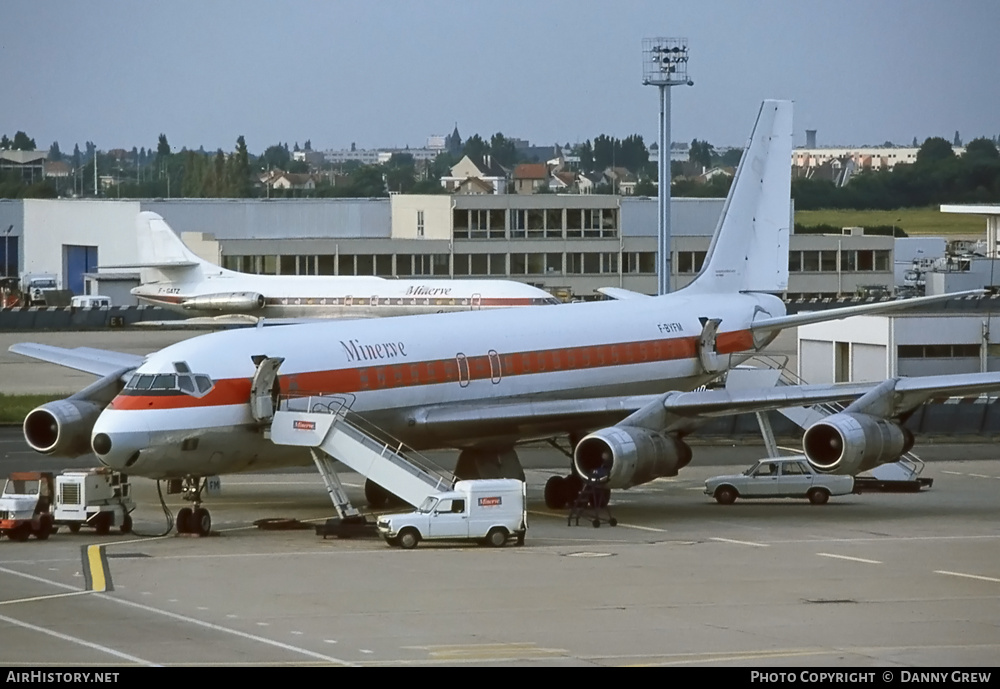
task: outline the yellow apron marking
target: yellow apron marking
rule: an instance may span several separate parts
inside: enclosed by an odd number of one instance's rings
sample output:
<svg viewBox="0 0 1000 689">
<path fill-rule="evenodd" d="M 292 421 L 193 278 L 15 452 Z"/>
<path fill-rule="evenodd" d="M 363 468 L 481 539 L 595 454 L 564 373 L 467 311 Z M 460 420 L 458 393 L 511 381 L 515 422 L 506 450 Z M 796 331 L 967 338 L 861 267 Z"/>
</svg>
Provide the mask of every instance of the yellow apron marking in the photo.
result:
<svg viewBox="0 0 1000 689">
<path fill-rule="evenodd" d="M 86 555 L 84 565 L 90 577 L 88 577 L 91 591 L 103 592 L 107 590 L 107 578 L 105 572 L 105 564 L 102 547 L 98 545 L 91 545 L 86 547 Z"/>
</svg>

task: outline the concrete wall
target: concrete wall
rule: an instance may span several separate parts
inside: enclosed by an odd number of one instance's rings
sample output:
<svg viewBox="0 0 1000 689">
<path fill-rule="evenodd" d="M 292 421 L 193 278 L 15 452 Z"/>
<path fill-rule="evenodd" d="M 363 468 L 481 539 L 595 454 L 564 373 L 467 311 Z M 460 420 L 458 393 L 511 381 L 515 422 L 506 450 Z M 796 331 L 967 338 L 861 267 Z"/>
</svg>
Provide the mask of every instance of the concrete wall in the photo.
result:
<svg viewBox="0 0 1000 689">
<path fill-rule="evenodd" d="M 239 199 L 201 199 L 147 200 L 141 201 L 141 209 L 159 213 L 175 232 L 205 232 L 219 240 L 251 238 L 270 239 L 303 238 L 390 238 L 390 204 L 387 198 L 373 199 L 291 199 L 269 200 Z"/>
<path fill-rule="evenodd" d="M 393 239 L 436 239 L 450 241 L 452 237 L 452 197 L 448 195 L 399 195 L 390 196 L 391 222 L 391 235 Z M 423 235 L 418 235 L 418 212 L 423 212 Z"/>
</svg>

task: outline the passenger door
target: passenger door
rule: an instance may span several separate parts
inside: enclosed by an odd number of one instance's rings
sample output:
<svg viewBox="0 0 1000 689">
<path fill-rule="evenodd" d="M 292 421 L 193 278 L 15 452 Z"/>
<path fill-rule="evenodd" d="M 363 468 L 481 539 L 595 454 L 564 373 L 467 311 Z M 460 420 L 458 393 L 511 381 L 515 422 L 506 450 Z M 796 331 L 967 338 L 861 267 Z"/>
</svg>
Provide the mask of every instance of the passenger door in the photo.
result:
<svg viewBox="0 0 1000 689">
<path fill-rule="evenodd" d="M 284 359 L 279 357 L 268 357 L 264 355 L 258 355 L 252 358 L 257 367 L 251 381 L 250 403 L 252 415 L 255 421 L 263 423 L 270 422 L 277 408 L 280 391 L 277 372 Z"/>
<path fill-rule="evenodd" d="M 469 523 L 465 499 L 443 499 L 438 502 L 430 516 L 429 523 L 429 535 L 433 538 L 469 538 Z"/>
<path fill-rule="evenodd" d="M 812 475 L 802 462 L 785 462 L 782 466 L 782 476 L 781 480 L 782 488 L 782 494 L 792 497 L 800 497 L 806 495 L 812 483 Z"/>
<path fill-rule="evenodd" d="M 756 469 L 750 478 L 749 487 L 753 496 L 758 497 L 768 497 L 780 495 L 779 473 L 780 474 L 778 462 L 762 462 Z"/>
</svg>

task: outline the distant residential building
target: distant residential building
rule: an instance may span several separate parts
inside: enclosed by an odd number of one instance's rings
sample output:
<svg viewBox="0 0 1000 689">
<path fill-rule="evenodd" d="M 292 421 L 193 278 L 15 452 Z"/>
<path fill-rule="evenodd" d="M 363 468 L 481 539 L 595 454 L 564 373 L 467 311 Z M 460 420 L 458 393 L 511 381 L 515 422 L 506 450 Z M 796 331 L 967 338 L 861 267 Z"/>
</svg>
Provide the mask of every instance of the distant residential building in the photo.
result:
<svg viewBox="0 0 1000 689">
<path fill-rule="evenodd" d="M 622 167 L 613 167 L 605 170 L 604 175 L 605 182 L 611 186 L 614 193 L 627 196 L 634 194 L 635 188 L 638 181 L 636 175 L 627 169 Z"/>
<path fill-rule="evenodd" d="M 690 144 L 682 142 L 671 142 L 671 162 L 683 162 L 689 160 L 689 154 Z M 659 146 L 656 141 L 649 146 L 649 162 L 654 163 L 659 162 Z"/>
<path fill-rule="evenodd" d="M 451 169 L 451 175 L 441 177 L 441 186 L 450 192 L 457 192 L 459 187 L 466 179 L 476 178 L 491 185 L 494 194 L 507 194 L 507 171 L 493 160 L 489 155 L 475 161 L 466 155 Z"/>
<path fill-rule="evenodd" d="M 899 163 L 911 164 L 915 162 L 920 149 L 916 147 L 867 147 L 845 148 L 823 147 L 825 148 L 795 148 L 792 153 L 792 166 L 804 168 L 816 168 L 836 160 L 842 165 L 850 161 L 860 170 L 891 170 Z M 966 148 L 957 146 L 952 148 L 956 156 L 964 154 Z"/>
<path fill-rule="evenodd" d="M 43 165 L 44 175 L 47 178 L 67 178 L 71 176 L 72 172 L 71 166 L 66 161 L 49 161 L 45 160 Z"/>
<path fill-rule="evenodd" d="M 488 195 L 494 193 L 494 188 L 492 184 L 477 177 L 469 177 L 459 182 L 453 192 L 458 195 Z"/>
<path fill-rule="evenodd" d="M 260 180 L 261 184 L 272 189 L 295 189 L 312 190 L 316 188 L 317 179 L 314 175 L 306 173 L 291 173 L 280 170 L 272 170 L 260 176 Z"/>
<path fill-rule="evenodd" d="M 521 163 L 516 166 L 512 174 L 513 191 L 517 194 L 532 194 L 536 192 L 547 185 L 549 177 L 549 167 L 544 163 Z"/>
<path fill-rule="evenodd" d="M 556 171 L 551 174 L 549 181 L 549 186 L 550 190 L 556 193 L 580 193 L 577 182 L 578 174 L 570 171 Z"/>
<path fill-rule="evenodd" d="M 327 161 L 324 153 L 307 149 L 292 152 L 292 160 L 304 162 L 312 168 L 319 168 Z"/>
<path fill-rule="evenodd" d="M 353 145 L 351 149 L 341 150 L 327 150 L 322 155 L 324 160 L 328 163 L 336 165 L 351 161 L 355 161 L 367 165 L 374 165 L 385 164 L 396 154 L 410 154 L 416 162 L 425 161 L 433 161 L 441 151 L 428 148 L 394 148 L 356 149 Z"/>
<path fill-rule="evenodd" d="M 732 177 L 734 174 L 734 169 L 725 167 L 714 167 L 695 177 L 694 182 L 702 184 L 707 183 L 714 178 L 719 176 Z"/>
</svg>

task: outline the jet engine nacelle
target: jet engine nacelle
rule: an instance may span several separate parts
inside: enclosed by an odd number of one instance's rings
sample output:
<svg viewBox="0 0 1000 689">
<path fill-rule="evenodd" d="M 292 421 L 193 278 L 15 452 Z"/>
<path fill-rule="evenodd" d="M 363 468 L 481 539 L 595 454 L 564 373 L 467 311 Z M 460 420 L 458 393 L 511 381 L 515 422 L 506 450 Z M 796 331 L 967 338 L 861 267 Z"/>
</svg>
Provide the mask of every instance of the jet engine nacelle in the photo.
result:
<svg viewBox="0 0 1000 689">
<path fill-rule="evenodd" d="M 76 457 L 91 452 L 90 438 L 91 432 L 104 405 L 80 399 L 66 399 L 47 403 L 31 411 L 25 418 L 23 425 L 24 437 L 29 446 L 37 452 L 56 457 Z"/>
<path fill-rule="evenodd" d="M 593 477 L 596 470 L 605 469 L 598 472 L 606 488 L 626 488 L 645 483 L 660 477 L 677 475 L 679 469 L 687 465 L 691 458 L 691 449 L 684 442 L 672 435 L 659 433 L 644 428 L 627 426 L 616 426 L 599 430 L 586 436 L 578 443 L 574 452 L 574 466 L 577 473 L 587 479 Z"/>
<path fill-rule="evenodd" d="M 914 435 L 907 429 L 889 420 L 862 414 L 850 413 L 838 413 L 828 417 L 807 429 L 803 437 L 803 447 L 806 458 L 815 470 L 825 473 L 854 475 L 885 463 L 896 461 L 913 447 Z"/>
<path fill-rule="evenodd" d="M 199 310 L 210 310 L 233 313 L 240 313 L 262 309 L 265 305 L 265 299 L 262 294 L 251 292 L 235 292 L 233 293 L 224 293 L 195 296 L 184 300 L 181 305 L 184 309 Z"/>
</svg>

